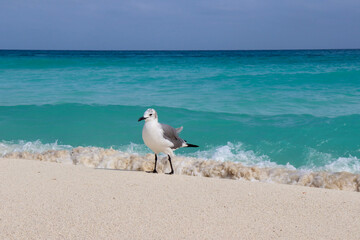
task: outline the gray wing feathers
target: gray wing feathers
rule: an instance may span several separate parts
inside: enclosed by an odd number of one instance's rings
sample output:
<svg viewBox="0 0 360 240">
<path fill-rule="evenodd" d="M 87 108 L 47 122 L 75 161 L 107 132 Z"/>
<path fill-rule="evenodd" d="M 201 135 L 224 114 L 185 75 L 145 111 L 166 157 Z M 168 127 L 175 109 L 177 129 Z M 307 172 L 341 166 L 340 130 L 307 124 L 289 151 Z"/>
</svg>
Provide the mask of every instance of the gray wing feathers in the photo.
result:
<svg viewBox="0 0 360 240">
<path fill-rule="evenodd" d="M 182 126 L 178 128 L 176 128 L 176 132 L 179 133 L 183 130 L 183 126 Z"/>
<path fill-rule="evenodd" d="M 164 138 L 168 140 L 173 143 L 174 147 L 173 145 L 172 149 L 176 149 L 182 147 L 182 146 L 185 141 L 178 136 L 178 131 L 179 133 L 182 129 L 182 126 L 180 131 L 168 125 L 164 124 L 160 124 L 162 128 L 163 132 L 163 134 Z"/>
</svg>

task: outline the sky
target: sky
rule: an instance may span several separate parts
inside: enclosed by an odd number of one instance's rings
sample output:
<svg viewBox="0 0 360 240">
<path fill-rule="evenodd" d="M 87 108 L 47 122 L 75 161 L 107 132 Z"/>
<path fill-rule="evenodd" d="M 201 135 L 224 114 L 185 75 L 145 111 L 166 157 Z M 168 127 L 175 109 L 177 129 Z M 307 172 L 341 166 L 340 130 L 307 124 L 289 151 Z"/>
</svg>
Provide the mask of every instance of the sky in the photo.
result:
<svg viewBox="0 0 360 240">
<path fill-rule="evenodd" d="M 360 0 L 131 0 L 24 0 L 0 0 L 0 49 L 35 49 L 58 50 L 257 50 L 280 49 L 323 49 L 360 48 Z"/>
</svg>

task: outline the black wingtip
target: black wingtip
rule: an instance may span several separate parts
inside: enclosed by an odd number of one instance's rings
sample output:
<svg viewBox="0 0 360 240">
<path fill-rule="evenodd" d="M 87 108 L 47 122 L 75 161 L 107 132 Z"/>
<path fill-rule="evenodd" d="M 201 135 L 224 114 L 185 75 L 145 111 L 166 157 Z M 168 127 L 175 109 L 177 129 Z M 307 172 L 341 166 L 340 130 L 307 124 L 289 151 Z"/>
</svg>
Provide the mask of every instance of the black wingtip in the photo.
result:
<svg viewBox="0 0 360 240">
<path fill-rule="evenodd" d="M 187 147 L 200 147 L 197 145 L 191 144 L 187 143 Z"/>
</svg>

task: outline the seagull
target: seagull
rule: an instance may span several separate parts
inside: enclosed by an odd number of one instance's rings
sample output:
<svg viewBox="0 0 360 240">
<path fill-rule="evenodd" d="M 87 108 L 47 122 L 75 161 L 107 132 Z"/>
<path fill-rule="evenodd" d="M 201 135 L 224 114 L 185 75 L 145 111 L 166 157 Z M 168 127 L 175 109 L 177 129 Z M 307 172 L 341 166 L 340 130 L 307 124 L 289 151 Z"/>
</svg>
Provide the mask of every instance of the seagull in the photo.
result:
<svg viewBox="0 0 360 240">
<path fill-rule="evenodd" d="M 138 119 L 138 122 L 145 120 L 145 123 L 142 132 L 142 137 L 144 142 L 155 154 L 155 165 L 154 170 L 150 173 L 157 173 L 156 167 L 157 161 L 157 156 L 160 152 L 164 153 L 168 155 L 168 159 L 170 163 L 171 168 L 171 172 L 165 174 L 173 174 L 174 172 L 172 164 L 171 159 L 174 155 L 173 151 L 179 148 L 186 147 L 199 147 L 199 146 L 187 143 L 186 141 L 180 138 L 178 134 L 184 129 L 181 127 L 176 129 L 168 125 L 164 124 L 158 122 L 158 117 L 157 113 L 154 109 L 150 108 L 144 112 L 143 116 Z"/>
</svg>

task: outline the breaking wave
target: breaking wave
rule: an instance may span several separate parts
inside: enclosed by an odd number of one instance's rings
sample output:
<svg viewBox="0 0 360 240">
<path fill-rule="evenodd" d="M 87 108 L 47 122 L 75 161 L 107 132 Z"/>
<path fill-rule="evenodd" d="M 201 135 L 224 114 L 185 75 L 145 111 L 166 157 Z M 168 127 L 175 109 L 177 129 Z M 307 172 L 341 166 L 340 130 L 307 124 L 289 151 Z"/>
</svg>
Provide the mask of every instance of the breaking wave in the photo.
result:
<svg viewBox="0 0 360 240">
<path fill-rule="evenodd" d="M 39 140 L 38 140 L 31 142 L 21 140 L 16 142 L 12 141 L 4 141 L 0 142 L 0 156 L 3 156 L 9 153 L 18 152 L 40 153 L 42 153 L 49 150 L 68 150 L 72 149 L 72 146 L 68 145 L 58 145 L 57 141 L 53 143 L 43 143 Z"/>
<path fill-rule="evenodd" d="M 343 158 L 339 158 L 332 162 L 320 167 L 304 167 L 297 169 L 289 163 L 286 165 L 279 165 L 271 161 L 269 157 L 265 155 L 258 156 L 255 152 L 242 150 L 241 144 L 236 144 L 228 143 L 227 145 L 213 148 L 207 151 L 200 151 L 184 156 L 179 155 L 173 158 L 173 164 L 176 174 L 209 177 L 233 179 L 240 179 L 254 181 L 279 183 L 323 188 L 353 191 L 360 192 L 360 167 L 359 160 L 355 157 Z M 78 147 L 74 148 L 68 145 L 60 145 L 56 142 L 51 144 L 43 144 L 39 141 L 31 142 L 20 141 L 16 143 L 12 142 L 4 142 L 0 143 L 0 156 L 5 158 L 24 159 L 73 164 L 96 168 L 102 168 L 119 169 L 141 171 L 149 171 L 153 169 L 154 165 L 154 154 L 146 154 L 148 151 L 145 146 L 132 143 L 132 144 L 115 149 L 111 148 L 107 149 L 95 147 Z M 166 156 L 160 156 L 157 168 L 158 172 L 167 172 L 171 170 L 168 162 Z"/>
</svg>

